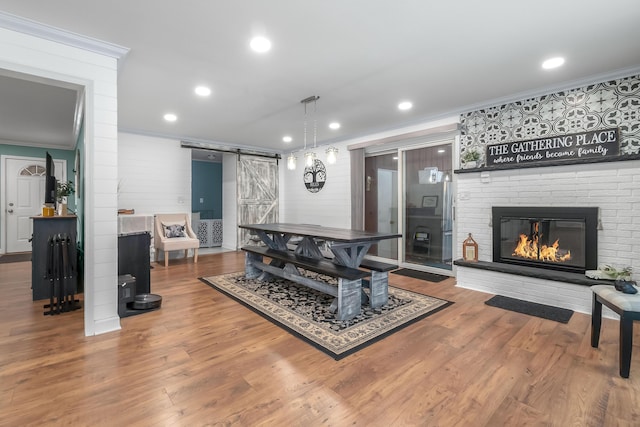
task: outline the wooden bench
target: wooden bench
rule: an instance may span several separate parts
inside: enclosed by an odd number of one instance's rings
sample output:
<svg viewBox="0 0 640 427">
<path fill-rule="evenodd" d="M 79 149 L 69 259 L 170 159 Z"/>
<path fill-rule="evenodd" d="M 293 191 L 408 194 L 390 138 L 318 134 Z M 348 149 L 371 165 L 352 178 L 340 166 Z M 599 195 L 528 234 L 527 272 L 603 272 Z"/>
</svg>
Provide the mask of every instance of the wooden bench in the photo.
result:
<svg viewBox="0 0 640 427">
<path fill-rule="evenodd" d="M 386 263 L 365 258 L 362 261 L 359 267 L 364 269 L 371 270 L 371 280 L 363 279 L 362 286 L 369 289 L 369 294 L 362 292 L 362 304 L 368 304 L 373 308 L 381 307 L 388 302 L 388 280 L 390 271 L 398 269 L 398 265 Z M 287 247 L 289 251 L 297 251 L 299 242 L 295 243 L 288 243 Z M 327 251 L 321 251 L 323 257 L 330 260 L 333 259 L 333 254 Z"/>
<path fill-rule="evenodd" d="M 398 269 L 398 265 L 394 264 L 385 263 L 365 258 L 361 261 L 360 267 L 377 272 L 385 273 Z M 324 258 L 331 260 L 335 257 L 330 252 L 326 251 L 321 251 Z M 288 250 L 294 252 L 297 248 L 298 245 L 294 243 L 288 243 L 287 246 Z"/>
<path fill-rule="evenodd" d="M 398 269 L 398 265 L 394 264 L 385 263 L 365 258 L 361 263 L 360 267 L 370 270 L 383 273 L 387 273 L 393 270 Z"/>
<path fill-rule="evenodd" d="M 362 279 L 370 276 L 371 272 L 339 265 L 327 259 L 318 259 L 301 256 L 289 251 L 282 251 L 260 246 L 246 246 L 241 248 L 246 253 L 245 270 L 247 278 L 259 278 L 266 280 L 269 274 L 284 278 L 327 294 L 337 298 L 337 319 L 342 320 L 351 319 L 360 313 L 361 299 Z M 301 275 L 297 267 L 339 279 L 337 286 Z M 263 261 L 263 257 L 271 258 L 271 263 L 266 265 Z"/>
<path fill-rule="evenodd" d="M 389 272 L 398 268 L 397 265 L 386 263 L 364 258 L 359 267 L 371 270 L 371 279 L 365 281 L 369 283 L 363 283 L 363 286 L 369 287 L 369 305 L 373 308 L 381 307 L 387 303 L 388 299 L 388 284 Z"/>
</svg>

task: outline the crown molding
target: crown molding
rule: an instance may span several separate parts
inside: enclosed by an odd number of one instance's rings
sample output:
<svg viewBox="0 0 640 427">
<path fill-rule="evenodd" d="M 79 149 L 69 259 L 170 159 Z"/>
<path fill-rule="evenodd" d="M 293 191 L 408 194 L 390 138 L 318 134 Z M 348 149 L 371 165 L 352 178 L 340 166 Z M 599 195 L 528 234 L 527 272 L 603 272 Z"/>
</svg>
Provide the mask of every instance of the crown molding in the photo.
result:
<svg viewBox="0 0 640 427">
<path fill-rule="evenodd" d="M 117 59 L 120 65 L 120 60 L 127 55 L 130 49 L 125 47 L 68 31 L 4 12 L 0 11 L 0 27 L 22 33 L 85 50 L 100 54 Z"/>
</svg>

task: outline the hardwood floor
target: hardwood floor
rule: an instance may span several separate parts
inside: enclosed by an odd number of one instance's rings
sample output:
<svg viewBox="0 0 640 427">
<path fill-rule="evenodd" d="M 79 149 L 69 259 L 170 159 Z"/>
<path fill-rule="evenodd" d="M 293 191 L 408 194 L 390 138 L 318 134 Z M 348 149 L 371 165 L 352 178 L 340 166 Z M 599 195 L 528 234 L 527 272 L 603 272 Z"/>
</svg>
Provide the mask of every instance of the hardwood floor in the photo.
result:
<svg viewBox="0 0 640 427">
<path fill-rule="evenodd" d="M 200 256 L 198 264 L 177 260 L 167 268 L 155 263 L 151 275 L 151 291 L 164 296 L 161 310 L 122 319 L 122 330 L 93 337 L 84 337 L 82 310 L 52 317 L 43 316 L 42 301 L 31 302 L 30 262 L 0 264 L 0 426 L 49 425 L 98 426 L 196 426 L 200 425 L 241 426 L 507 426 L 640 426 L 640 350 L 635 346 L 630 380 L 618 377 L 618 321 L 604 319 L 600 349 L 590 348 L 590 316 L 576 313 L 567 325 L 485 306 L 489 295 L 454 287 L 454 278 L 436 284 L 391 274 L 391 284 L 456 302 L 451 307 L 418 322 L 338 362 L 200 282 L 197 278 L 242 270 L 245 260 L 240 252 Z"/>
</svg>

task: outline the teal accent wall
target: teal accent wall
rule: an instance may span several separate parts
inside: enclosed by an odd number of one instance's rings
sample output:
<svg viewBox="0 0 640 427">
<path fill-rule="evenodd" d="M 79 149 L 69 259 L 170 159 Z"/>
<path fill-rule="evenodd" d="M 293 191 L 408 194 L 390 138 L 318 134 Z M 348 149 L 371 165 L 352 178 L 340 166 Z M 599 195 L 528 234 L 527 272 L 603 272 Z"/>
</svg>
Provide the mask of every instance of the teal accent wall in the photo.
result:
<svg viewBox="0 0 640 427">
<path fill-rule="evenodd" d="M 200 212 L 200 219 L 222 219 L 222 163 L 216 163 L 197 161 L 192 161 L 192 212 Z"/>
<path fill-rule="evenodd" d="M 77 273 L 78 277 L 78 291 L 84 291 L 84 214 L 85 186 L 84 177 L 85 165 L 84 156 L 85 152 L 84 125 L 83 119 L 76 143 L 76 153 L 74 153 L 74 160 L 72 166 L 72 174 L 69 178 L 74 182 L 76 191 L 75 196 L 75 209 L 77 217 L 77 241 L 78 269 Z M 75 171 L 76 163 L 76 154 L 78 157 L 78 162 L 79 170 Z M 76 174 L 79 182 L 76 182 Z"/>
</svg>

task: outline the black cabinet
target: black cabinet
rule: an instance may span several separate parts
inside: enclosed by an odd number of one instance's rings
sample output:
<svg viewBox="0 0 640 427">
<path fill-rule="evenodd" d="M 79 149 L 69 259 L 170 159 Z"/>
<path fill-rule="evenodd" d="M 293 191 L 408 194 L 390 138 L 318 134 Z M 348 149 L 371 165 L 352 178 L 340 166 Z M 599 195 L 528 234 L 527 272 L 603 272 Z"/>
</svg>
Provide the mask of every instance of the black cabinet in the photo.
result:
<svg viewBox="0 0 640 427">
<path fill-rule="evenodd" d="M 32 256 L 32 296 L 34 301 L 45 299 L 49 299 L 51 295 L 51 282 L 48 276 L 48 267 L 49 239 L 58 234 L 67 234 L 71 243 L 68 247 L 68 261 L 71 265 L 72 276 L 66 280 L 67 285 L 75 292 L 77 292 L 78 275 L 77 260 L 77 217 L 74 215 L 59 216 L 46 217 L 40 216 L 32 217 L 33 223 Z"/>
<path fill-rule="evenodd" d="M 146 293 L 150 293 L 150 246 L 151 238 L 149 232 L 135 232 L 137 233 L 120 234 L 118 238 L 118 277 L 129 274 L 135 278 L 136 288 L 136 294 Z"/>
</svg>

